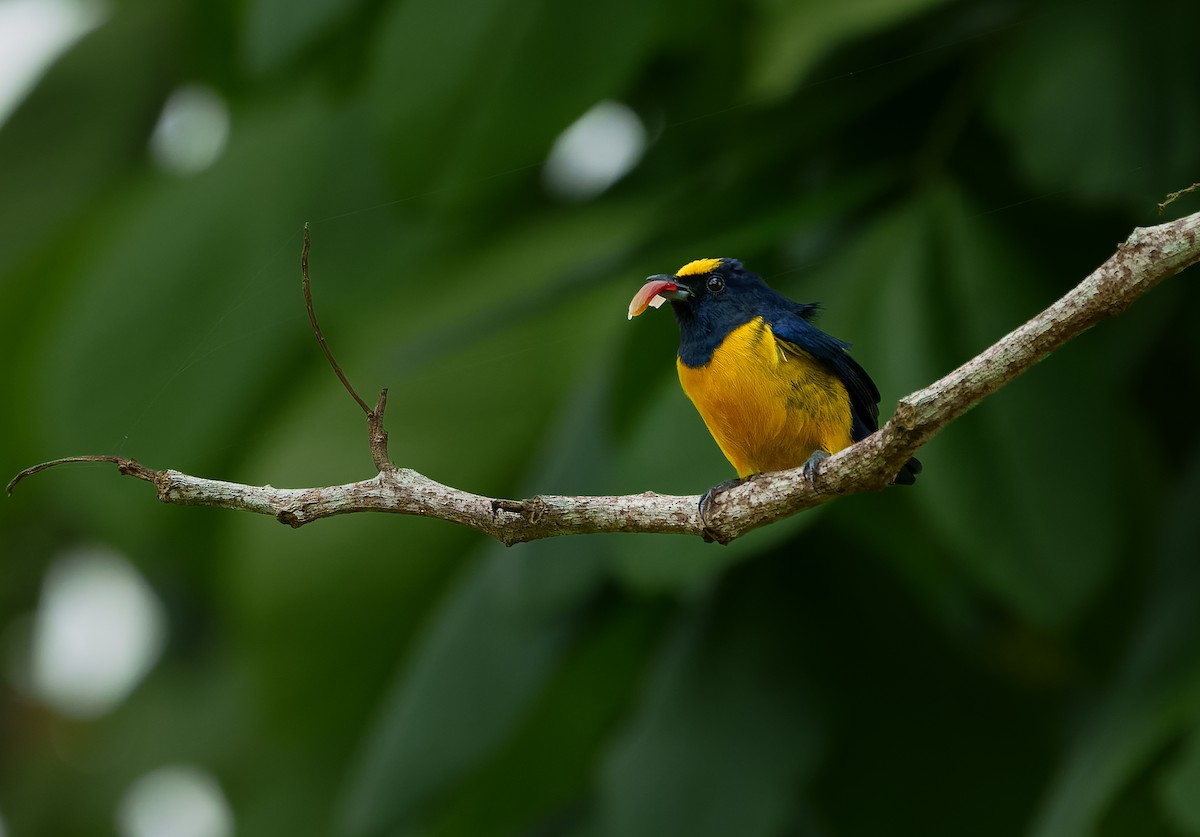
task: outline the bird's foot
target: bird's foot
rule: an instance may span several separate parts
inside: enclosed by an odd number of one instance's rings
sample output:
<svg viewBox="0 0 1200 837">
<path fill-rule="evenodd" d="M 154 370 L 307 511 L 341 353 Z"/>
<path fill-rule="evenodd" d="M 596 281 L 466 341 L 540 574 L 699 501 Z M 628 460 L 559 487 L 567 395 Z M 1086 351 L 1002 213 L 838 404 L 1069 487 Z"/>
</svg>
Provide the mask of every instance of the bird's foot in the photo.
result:
<svg viewBox="0 0 1200 837">
<path fill-rule="evenodd" d="M 816 468 L 819 463 L 829 458 L 830 454 L 822 449 L 816 449 L 810 456 L 801 467 L 802 473 L 815 488 L 816 472 Z"/>
<path fill-rule="evenodd" d="M 718 534 L 708 526 L 708 513 L 716 496 L 743 483 L 745 480 L 738 478 L 734 478 L 722 482 L 706 491 L 700 498 L 698 510 L 702 528 L 701 532 L 704 542 L 723 542 Z"/>
</svg>

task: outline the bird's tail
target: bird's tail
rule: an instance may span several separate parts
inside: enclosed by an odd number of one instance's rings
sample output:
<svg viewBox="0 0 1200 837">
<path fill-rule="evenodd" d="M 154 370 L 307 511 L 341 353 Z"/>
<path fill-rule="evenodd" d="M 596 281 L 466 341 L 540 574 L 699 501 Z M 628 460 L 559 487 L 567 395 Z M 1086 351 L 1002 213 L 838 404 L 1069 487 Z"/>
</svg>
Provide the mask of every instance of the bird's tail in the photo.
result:
<svg viewBox="0 0 1200 837">
<path fill-rule="evenodd" d="M 908 460 L 892 483 L 899 485 L 911 485 L 915 483 L 916 477 L 923 469 L 922 463 L 914 457 Z"/>
</svg>

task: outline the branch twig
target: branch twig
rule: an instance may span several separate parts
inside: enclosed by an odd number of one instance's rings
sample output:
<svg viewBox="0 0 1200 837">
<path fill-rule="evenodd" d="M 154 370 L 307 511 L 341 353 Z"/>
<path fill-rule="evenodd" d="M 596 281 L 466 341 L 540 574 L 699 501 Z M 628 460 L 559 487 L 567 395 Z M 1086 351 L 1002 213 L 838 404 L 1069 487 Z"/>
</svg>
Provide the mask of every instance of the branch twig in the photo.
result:
<svg viewBox="0 0 1200 837">
<path fill-rule="evenodd" d="M 312 330 L 322 350 L 336 375 L 346 390 L 361 408 L 366 415 L 370 416 L 372 412 L 370 408 L 350 383 L 340 366 L 336 361 L 329 347 L 317 320 L 311 293 L 311 284 L 309 274 L 308 260 L 310 245 L 309 225 L 306 221 L 303 230 L 303 245 L 301 257 L 302 285 L 306 308 Z"/>
<path fill-rule="evenodd" d="M 878 432 L 820 463 L 811 482 L 797 469 L 761 475 L 714 497 L 703 522 L 698 512 L 699 496 L 670 496 L 650 493 L 620 496 L 539 496 L 525 500 L 492 499 L 445 486 L 409 469 L 395 468 L 387 458 L 387 435 L 383 425 L 386 388 L 373 411 L 356 395 L 330 353 L 313 314 L 307 267 L 307 225 L 302 263 L 306 301 L 313 329 L 339 379 L 368 415 L 371 450 L 379 473 L 372 479 L 344 485 L 304 489 L 251 486 L 196 477 L 170 470 L 156 471 L 129 459 L 111 456 L 73 457 L 37 465 L 17 475 L 8 486 L 9 493 L 24 477 L 67 462 L 100 461 L 115 463 L 121 472 L 154 484 L 161 502 L 224 507 L 268 514 L 293 527 L 336 514 L 377 511 L 433 517 L 469 526 L 510 545 L 551 536 L 606 532 L 648 532 L 712 536 L 722 543 L 838 496 L 884 489 L 903 464 L 941 429 L 1069 340 L 1104 319 L 1120 313 L 1159 282 L 1200 261 L 1200 212 L 1163 225 L 1136 229 L 1111 258 L 1053 305 L 941 379 L 901 400 L 892 419 Z"/>
<path fill-rule="evenodd" d="M 369 444 L 374 464 L 380 473 L 395 470 L 388 453 L 388 435 L 383 423 L 387 397 L 387 388 L 382 388 L 374 411 L 370 408 L 353 387 L 332 354 L 317 319 L 312 297 L 308 261 L 310 245 L 309 225 L 306 221 L 303 230 L 303 245 L 301 257 L 302 287 L 311 328 L 328 361 L 334 372 L 346 390 L 366 414 L 369 428 Z"/>
<path fill-rule="evenodd" d="M 1200 182 L 1194 183 L 1190 186 L 1185 188 L 1168 194 L 1164 201 L 1158 204 L 1158 211 L 1161 216 L 1168 206 L 1183 195 L 1192 193 L 1200 189 Z"/>
<path fill-rule="evenodd" d="M 122 474 L 131 475 L 151 482 L 158 473 L 142 465 L 135 460 L 109 455 L 84 455 L 62 458 L 42 463 L 25 469 L 16 475 L 8 484 L 6 488 L 7 495 L 11 495 L 16 486 L 26 478 L 45 470 L 65 464 L 71 463 L 94 462 L 106 462 L 116 464 Z"/>
</svg>

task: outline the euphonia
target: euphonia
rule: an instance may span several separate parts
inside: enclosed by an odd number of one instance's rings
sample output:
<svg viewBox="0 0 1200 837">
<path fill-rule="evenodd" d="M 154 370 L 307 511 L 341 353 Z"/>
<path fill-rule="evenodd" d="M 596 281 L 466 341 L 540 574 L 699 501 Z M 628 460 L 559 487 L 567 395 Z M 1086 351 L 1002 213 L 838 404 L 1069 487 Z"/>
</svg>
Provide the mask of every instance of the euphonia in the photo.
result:
<svg viewBox="0 0 1200 837">
<path fill-rule="evenodd" d="M 673 275 L 651 275 L 630 303 L 629 318 L 669 301 L 680 331 L 677 367 L 682 388 L 694 404 L 718 446 L 737 472 L 738 481 L 759 473 L 803 466 L 810 478 L 816 463 L 877 431 L 880 394 L 872 379 L 848 353 L 849 344 L 829 335 L 811 324 L 819 305 L 795 303 L 774 290 L 734 258 L 705 258 L 687 263 Z M 913 457 L 893 480 L 897 484 L 912 484 L 923 466 Z"/>
</svg>

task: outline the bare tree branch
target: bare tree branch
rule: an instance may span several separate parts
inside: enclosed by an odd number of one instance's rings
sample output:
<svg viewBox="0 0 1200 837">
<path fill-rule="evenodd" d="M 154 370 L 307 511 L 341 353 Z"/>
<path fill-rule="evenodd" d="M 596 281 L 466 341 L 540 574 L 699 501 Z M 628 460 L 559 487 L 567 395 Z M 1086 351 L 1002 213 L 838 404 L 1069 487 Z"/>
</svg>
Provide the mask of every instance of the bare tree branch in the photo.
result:
<svg viewBox="0 0 1200 837">
<path fill-rule="evenodd" d="M 383 425 L 386 389 L 373 411 L 357 396 L 334 360 L 313 315 L 307 265 L 307 227 L 302 262 L 306 300 L 314 332 L 340 380 L 367 414 L 372 455 L 379 473 L 372 479 L 344 485 L 302 489 L 281 489 L 200 478 L 170 470 L 156 471 L 133 460 L 111 456 L 73 457 L 37 465 L 18 474 L 8 485 L 9 494 L 24 477 L 67 462 L 102 461 L 115 463 L 121 472 L 154 484 L 161 502 L 222 507 L 268 514 L 293 527 L 336 514 L 377 511 L 433 517 L 476 528 L 508 545 L 558 535 L 612 532 L 691 534 L 726 543 L 748 532 L 839 496 L 884 489 L 903 464 L 942 428 L 1072 338 L 1106 318 L 1120 313 L 1159 282 L 1200 261 L 1200 212 L 1163 225 L 1136 229 L 1111 258 L 1053 305 L 941 379 L 901 400 L 892 419 L 878 432 L 820 463 L 811 482 L 797 469 L 760 475 L 713 497 L 703 521 L 698 512 L 699 496 L 672 496 L 650 493 L 620 496 L 538 496 L 525 500 L 494 499 L 450 488 L 409 469 L 397 468 L 387 458 L 387 435 Z"/>
</svg>

